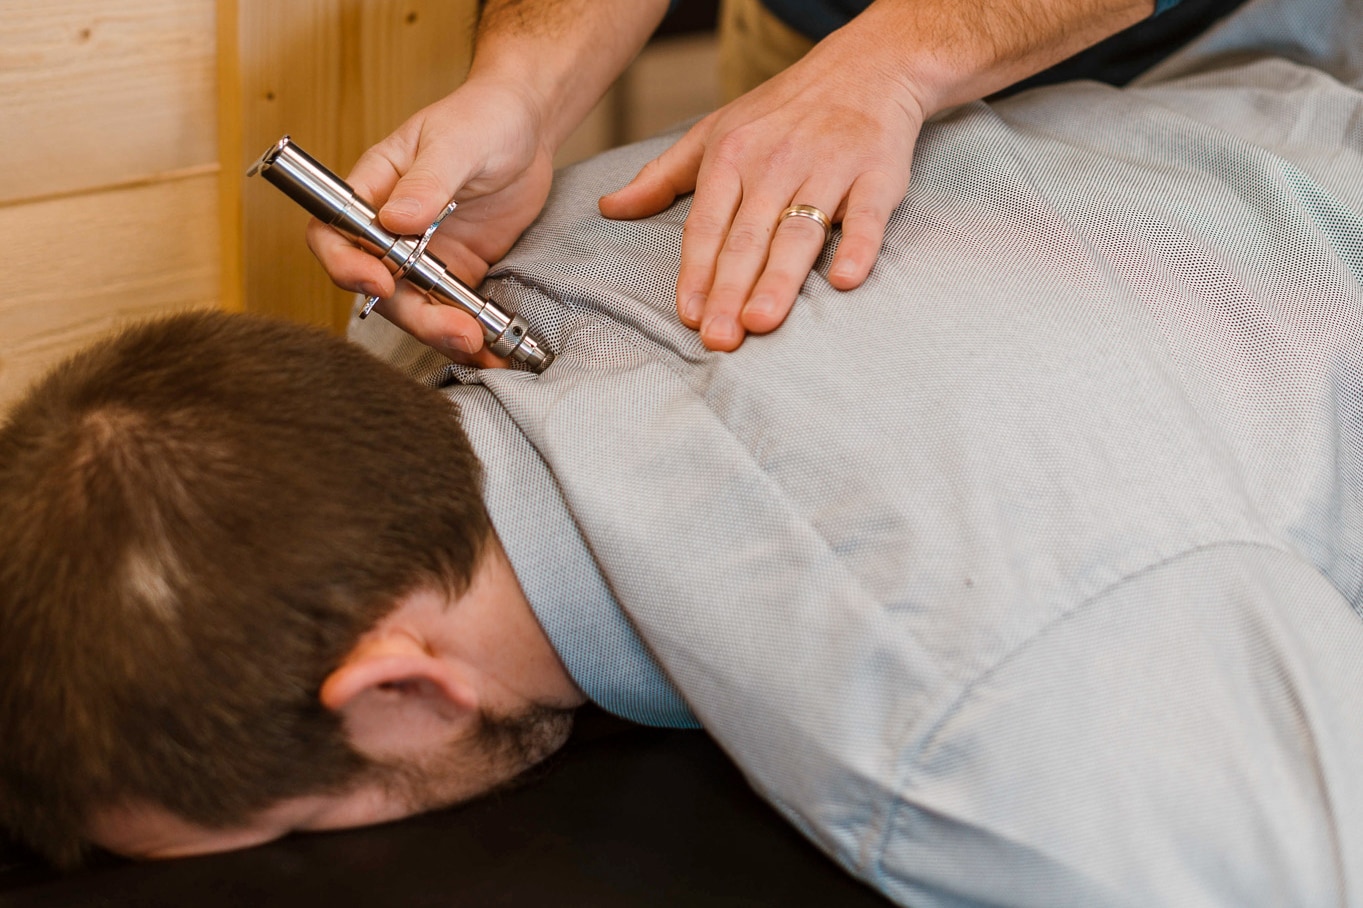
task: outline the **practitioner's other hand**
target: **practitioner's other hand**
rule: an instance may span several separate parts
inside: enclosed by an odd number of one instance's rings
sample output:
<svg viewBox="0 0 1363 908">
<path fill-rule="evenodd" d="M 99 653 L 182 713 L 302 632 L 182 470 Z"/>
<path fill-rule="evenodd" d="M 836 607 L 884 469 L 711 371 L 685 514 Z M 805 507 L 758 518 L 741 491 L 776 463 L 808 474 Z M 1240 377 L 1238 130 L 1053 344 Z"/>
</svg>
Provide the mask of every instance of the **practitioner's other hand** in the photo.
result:
<svg viewBox="0 0 1363 908">
<path fill-rule="evenodd" d="M 458 277 L 476 288 L 492 264 L 501 259 L 543 207 L 552 178 L 552 156 L 529 104 L 505 84 L 471 78 L 459 90 L 416 113 L 396 131 L 364 153 L 346 179 L 359 195 L 378 207 L 380 223 L 391 233 L 420 236 L 453 197 L 459 208 L 444 220 L 428 246 Z M 504 364 L 485 349 L 481 328 L 464 311 L 436 302 L 404 282 L 396 285 L 385 264 L 332 229 L 313 219 L 307 231 L 308 244 L 338 287 L 382 298 L 376 310 L 423 342 L 458 361 L 481 366 Z"/>
<path fill-rule="evenodd" d="M 924 108 L 904 70 L 904 46 L 895 44 L 892 35 L 876 35 L 864 15 L 820 43 L 800 62 L 697 123 L 673 146 L 643 168 L 630 184 L 600 200 L 601 213 L 610 218 L 639 218 L 659 212 L 687 191 L 696 193 L 684 228 L 676 304 L 683 323 L 698 330 L 706 347 L 727 351 L 739 347 L 747 332 L 766 333 L 782 324 L 825 243 L 824 228 L 808 217 L 778 218 L 791 205 L 813 205 L 842 225 L 842 236 L 828 274 L 829 283 L 842 290 L 859 286 L 867 276 L 878 256 L 888 218 L 907 190 L 912 152 L 924 118 Z"/>
<path fill-rule="evenodd" d="M 623 188 L 601 199 L 601 212 L 609 217 L 636 218 L 659 212 L 682 193 L 695 192 L 684 230 L 677 293 L 678 312 L 712 350 L 733 350 L 748 332 L 770 332 L 784 320 L 825 241 L 821 224 L 807 217 L 779 218 L 790 205 L 812 205 L 842 224 L 842 236 L 827 277 L 832 286 L 848 290 L 863 283 L 878 256 L 888 218 L 907 190 L 911 158 L 923 121 L 946 108 L 977 100 L 1042 70 L 1153 14 L 1154 0 L 918 0 L 876 0 L 849 23 L 822 40 L 798 63 L 700 122 Z"/>
</svg>

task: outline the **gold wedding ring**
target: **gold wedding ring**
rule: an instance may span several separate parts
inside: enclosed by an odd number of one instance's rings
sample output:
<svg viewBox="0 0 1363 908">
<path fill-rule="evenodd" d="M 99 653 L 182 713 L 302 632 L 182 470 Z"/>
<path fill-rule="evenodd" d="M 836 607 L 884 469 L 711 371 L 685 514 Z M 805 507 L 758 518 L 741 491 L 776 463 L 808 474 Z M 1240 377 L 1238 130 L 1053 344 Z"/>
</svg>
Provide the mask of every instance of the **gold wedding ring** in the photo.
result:
<svg viewBox="0 0 1363 908">
<path fill-rule="evenodd" d="M 832 223 L 830 217 L 820 209 L 811 205 L 795 204 L 788 207 L 783 211 L 778 219 L 778 226 L 788 218 L 797 217 L 806 218 L 817 222 L 822 228 L 824 232 L 824 242 L 827 243 L 832 234 Z"/>
</svg>

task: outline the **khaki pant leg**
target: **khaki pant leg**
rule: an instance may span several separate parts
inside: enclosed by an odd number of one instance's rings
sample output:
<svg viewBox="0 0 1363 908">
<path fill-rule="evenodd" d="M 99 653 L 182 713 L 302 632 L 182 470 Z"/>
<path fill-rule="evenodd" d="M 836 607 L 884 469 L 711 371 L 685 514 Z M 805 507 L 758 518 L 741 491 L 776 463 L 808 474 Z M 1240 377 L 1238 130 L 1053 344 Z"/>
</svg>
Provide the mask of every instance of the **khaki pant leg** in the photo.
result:
<svg viewBox="0 0 1363 908">
<path fill-rule="evenodd" d="M 814 45 L 813 41 L 791 28 L 766 9 L 760 0 L 722 0 L 719 27 L 719 64 L 720 84 L 724 103 L 733 100 L 770 78 L 802 57 Z"/>
</svg>

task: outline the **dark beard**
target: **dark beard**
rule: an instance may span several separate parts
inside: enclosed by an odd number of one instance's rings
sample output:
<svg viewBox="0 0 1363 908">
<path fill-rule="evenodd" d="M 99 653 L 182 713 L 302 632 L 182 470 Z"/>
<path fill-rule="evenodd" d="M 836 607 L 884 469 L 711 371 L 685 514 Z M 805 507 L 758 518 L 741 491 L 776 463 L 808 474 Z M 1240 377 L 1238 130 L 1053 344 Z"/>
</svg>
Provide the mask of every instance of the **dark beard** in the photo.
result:
<svg viewBox="0 0 1363 908">
<path fill-rule="evenodd" d="M 574 710 L 535 706 L 514 715 L 494 715 L 485 711 L 480 714 L 480 726 L 474 739 L 457 741 L 447 749 L 420 759 L 378 763 L 380 785 L 417 813 L 449 806 L 506 786 L 527 770 L 549 757 L 567 741 L 573 725 Z"/>
<path fill-rule="evenodd" d="M 515 768 L 510 775 L 513 777 L 538 764 L 557 751 L 567 741 L 573 726 L 574 710 L 535 706 L 515 715 L 495 717 L 484 712 L 481 739 L 487 747 L 488 753 L 503 765 Z"/>
</svg>

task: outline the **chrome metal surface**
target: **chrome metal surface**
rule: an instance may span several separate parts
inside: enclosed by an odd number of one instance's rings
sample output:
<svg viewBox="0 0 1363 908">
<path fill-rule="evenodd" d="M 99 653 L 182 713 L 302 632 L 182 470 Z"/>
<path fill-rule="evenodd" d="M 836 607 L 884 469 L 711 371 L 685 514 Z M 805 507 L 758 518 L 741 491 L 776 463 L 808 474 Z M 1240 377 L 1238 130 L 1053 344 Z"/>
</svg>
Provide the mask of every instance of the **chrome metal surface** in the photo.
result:
<svg viewBox="0 0 1363 908">
<path fill-rule="evenodd" d="M 457 206 L 452 200 L 421 237 L 392 235 L 379 224 L 376 210 L 341 179 L 302 150 L 287 135 L 274 145 L 248 170 L 248 176 L 260 174 L 315 217 L 352 238 L 385 262 L 397 280 L 405 280 L 440 302 L 457 307 L 478 320 L 488 349 L 540 373 L 554 360 L 554 354 L 532 335 L 524 318 L 506 312 L 468 287 L 425 247 L 440 224 Z M 377 299 L 368 298 L 360 316 L 367 315 Z"/>
<path fill-rule="evenodd" d="M 402 279 L 410 269 L 412 265 L 425 251 L 426 247 L 443 220 L 457 208 L 456 200 L 451 200 L 426 229 L 410 256 L 394 272 L 395 281 Z M 379 296 L 375 295 L 367 297 L 365 303 L 357 317 L 365 319 L 379 300 Z"/>
</svg>

